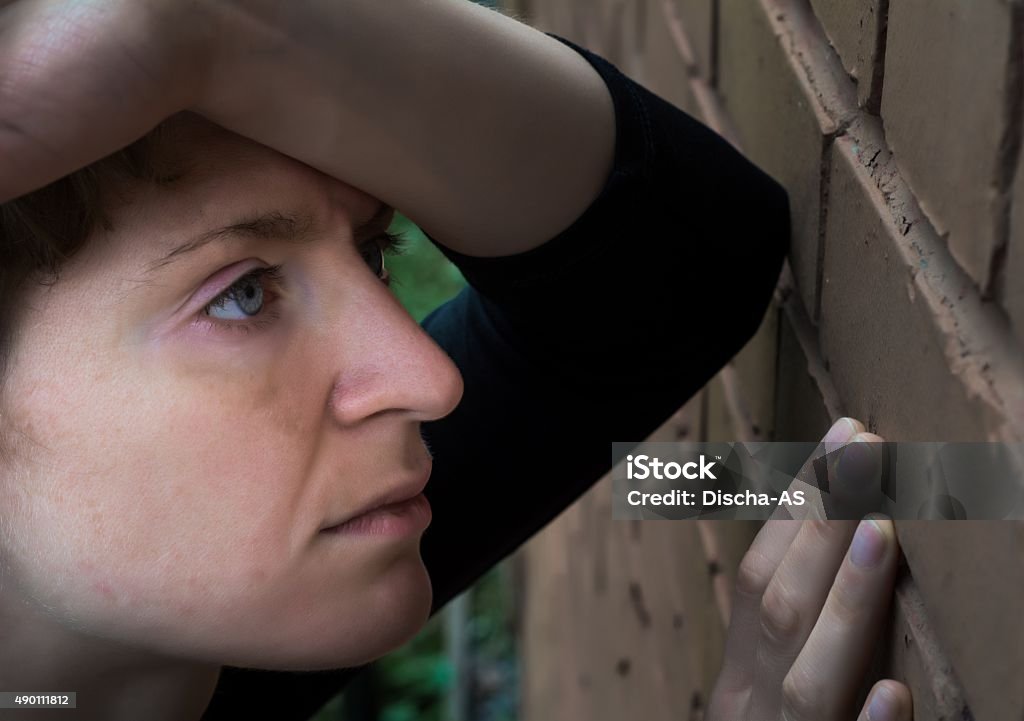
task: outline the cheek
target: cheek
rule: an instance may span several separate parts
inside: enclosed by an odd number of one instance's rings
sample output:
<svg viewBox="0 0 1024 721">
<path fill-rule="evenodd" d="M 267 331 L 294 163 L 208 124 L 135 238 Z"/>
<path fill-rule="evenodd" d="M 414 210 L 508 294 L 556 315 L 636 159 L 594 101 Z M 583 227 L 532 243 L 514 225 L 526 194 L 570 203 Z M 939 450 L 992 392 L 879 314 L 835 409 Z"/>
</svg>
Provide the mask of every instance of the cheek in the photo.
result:
<svg viewBox="0 0 1024 721">
<path fill-rule="evenodd" d="M 269 668 L 329 668 L 364 663 L 394 648 L 418 631 L 430 610 L 430 587 L 415 538 L 398 544 L 325 545 L 317 535 L 327 496 L 314 477 L 328 466 L 319 456 L 324 433 L 338 433 L 326 418 L 330 382 L 322 354 L 310 347 L 293 350 L 287 366 L 276 373 L 257 363 L 222 366 L 200 358 L 160 368 L 144 367 L 113 358 L 90 367 L 85 362 L 60 374 L 40 368 L 36 382 L 24 382 L 18 421 L 38 439 L 24 474 L 10 474 L 3 482 L 17 501 L 3 502 L 8 529 L 19 542 L 12 555 L 15 576 L 28 597 L 51 608 L 65 622 L 93 634 L 212 662 Z M 336 476 L 331 497 L 354 478 Z"/>
<path fill-rule="evenodd" d="M 36 439 L 25 473 L 7 475 L 4 512 L 14 537 L 20 539 L 21 574 L 33 587 L 32 596 L 59 608 L 74 609 L 74 616 L 124 614 L 155 625 L 230 603 L 284 574 L 298 550 L 298 543 L 317 528 L 307 482 L 322 414 L 308 384 L 280 382 L 270 376 L 251 373 L 213 384 L 167 374 L 156 384 L 151 377 L 122 370 L 106 384 L 74 382 L 95 377 L 84 365 L 76 379 L 67 378 L 60 386 L 39 384 L 21 397 L 17 422 Z"/>
</svg>

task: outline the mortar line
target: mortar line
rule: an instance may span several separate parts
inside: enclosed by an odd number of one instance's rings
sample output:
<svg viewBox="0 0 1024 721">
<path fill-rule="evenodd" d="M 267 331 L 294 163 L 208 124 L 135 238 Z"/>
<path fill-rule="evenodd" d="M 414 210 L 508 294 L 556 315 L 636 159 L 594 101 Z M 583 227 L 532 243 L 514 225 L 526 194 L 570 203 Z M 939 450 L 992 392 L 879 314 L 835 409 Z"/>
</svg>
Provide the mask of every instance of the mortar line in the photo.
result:
<svg viewBox="0 0 1024 721">
<path fill-rule="evenodd" d="M 878 0 L 878 23 L 875 40 L 875 54 L 871 71 L 871 91 L 865 101 L 865 110 L 869 113 L 877 116 L 881 116 L 881 105 L 884 80 L 884 69 L 886 56 L 890 0 Z"/>
<path fill-rule="evenodd" d="M 821 319 L 821 312 L 826 245 L 825 239 L 826 235 L 831 174 L 832 150 L 835 136 L 829 135 L 823 138 L 822 149 L 822 154 L 819 165 L 819 208 L 817 232 L 817 244 L 813 307 L 809 314 L 814 324 L 818 325 Z"/>
<path fill-rule="evenodd" d="M 998 299 L 1001 307 L 1005 294 L 1005 269 L 1012 229 L 1013 193 L 1022 145 L 1022 125 L 1024 119 L 1024 40 L 1021 36 L 1024 31 L 1024 6 L 1013 2 L 1010 6 L 1011 26 L 1003 112 L 1004 127 L 998 150 L 999 157 L 993 181 L 996 189 L 993 212 L 995 216 L 993 226 L 996 237 L 988 271 L 986 287 L 981 288 L 983 300 Z"/>
</svg>

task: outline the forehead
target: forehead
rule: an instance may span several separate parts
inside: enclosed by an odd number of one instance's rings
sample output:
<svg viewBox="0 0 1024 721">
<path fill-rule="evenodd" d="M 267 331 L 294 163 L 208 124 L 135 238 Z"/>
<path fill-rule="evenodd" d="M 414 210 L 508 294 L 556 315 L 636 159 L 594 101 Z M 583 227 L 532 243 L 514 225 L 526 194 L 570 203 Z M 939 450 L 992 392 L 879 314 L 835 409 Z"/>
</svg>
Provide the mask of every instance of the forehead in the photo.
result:
<svg viewBox="0 0 1024 721">
<path fill-rule="evenodd" d="M 129 233 L 137 244 L 142 236 L 150 241 L 145 245 L 162 246 L 183 235 L 202 233 L 215 225 L 233 222 L 244 216 L 272 212 L 308 214 L 323 222 L 352 225 L 373 215 L 379 204 L 378 200 L 344 182 L 259 143 L 231 132 L 192 113 L 181 113 L 164 122 L 155 136 L 149 159 L 162 182 L 133 185 L 124 196 L 128 200 L 111 211 L 116 234 Z"/>
</svg>

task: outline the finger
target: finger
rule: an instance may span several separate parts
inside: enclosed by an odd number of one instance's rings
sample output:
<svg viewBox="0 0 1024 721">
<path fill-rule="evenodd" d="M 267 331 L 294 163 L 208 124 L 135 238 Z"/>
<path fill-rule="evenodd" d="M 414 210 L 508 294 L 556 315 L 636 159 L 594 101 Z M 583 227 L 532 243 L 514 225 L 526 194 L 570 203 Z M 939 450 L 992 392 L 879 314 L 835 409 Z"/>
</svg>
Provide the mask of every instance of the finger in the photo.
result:
<svg viewBox="0 0 1024 721">
<path fill-rule="evenodd" d="M 710 700 L 709 715 L 716 718 L 729 718 L 726 707 L 746 706 L 746 699 L 754 681 L 754 655 L 760 633 L 760 606 L 764 592 L 800 529 L 801 522 L 773 515 L 772 519 L 764 524 L 741 562 L 737 575 L 729 627 L 726 638 L 723 667 L 718 677 Z M 824 437 L 823 442 L 838 443 L 848 440 L 864 427 L 860 422 L 850 418 L 839 418 Z M 736 699 L 737 694 L 743 696 L 742 703 Z"/>
<path fill-rule="evenodd" d="M 883 437 L 870 433 L 859 433 L 853 441 L 835 454 L 839 458 L 834 471 L 829 477 L 836 479 L 829 487 L 834 516 L 848 519 L 853 518 L 861 518 L 873 512 L 882 512 L 886 510 L 882 485 L 882 473 L 886 447 Z"/>
<path fill-rule="evenodd" d="M 873 433 L 859 432 L 848 443 L 830 443 L 823 440 L 811 460 L 801 468 L 790 490 L 802 489 L 808 502 L 792 516 L 804 520 L 818 519 L 854 520 L 883 509 L 881 502 L 881 461 L 884 438 Z"/>
<path fill-rule="evenodd" d="M 764 593 L 760 609 L 760 635 L 755 656 L 756 677 L 750 699 L 750 714 L 756 718 L 774 718 L 781 704 L 782 683 L 807 640 L 822 610 L 857 525 L 857 521 L 827 520 L 812 509 Z M 824 460 L 829 468 L 816 470 L 835 480 L 834 486 L 842 485 L 854 489 L 866 481 L 862 477 L 863 463 L 845 465 L 841 479 L 834 466 L 842 455 L 833 451 L 843 445 L 826 437 L 819 448 L 827 450 L 825 454 L 817 454 L 800 470 L 805 476 L 810 467 Z M 873 434 L 858 432 L 851 443 L 879 438 Z"/>
<path fill-rule="evenodd" d="M 892 520 L 881 517 L 874 520 L 865 519 L 860 524 L 818 619 L 794 664 L 782 683 L 782 709 L 790 721 L 824 721 L 846 719 L 867 667 L 881 624 L 891 600 L 897 566 L 898 546 Z"/>
<path fill-rule="evenodd" d="M 822 610 L 857 525 L 857 521 L 809 520 L 801 522 L 799 531 L 764 593 L 759 611 L 760 631 L 755 653 L 756 675 L 750 702 L 750 715 L 754 718 L 775 718 L 780 707 L 783 681 L 808 638 Z"/>
<path fill-rule="evenodd" d="M 912 721 L 912 697 L 910 691 L 904 684 L 890 680 L 883 680 L 875 684 L 861 712 L 856 721 Z"/>
<path fill-rule="evenodd" d="M 754 679 L 753 655 L 756 648 L 759 631 L 759 608 L 763 594 L 790 544 L 798 532 L 801 522 L 790 520 L 768 521 L 762 528 L 742 560 L 737 572 L 730 622 L 725 644 L 723 667 L 718 677 L 712 699 L 715 695 L 749 691 Z"/>
<path fill-rule="evenodd" d="M 771 515 L 771 520 L 791 518 L 798 520 L 805 520 L 815 518 L 822 519 L 826 517 L 821 498 L 820 484 L 818 480 L 819 473 L 826 472 L 829 478 L 834 477 L 838 455 L 835 451 L 851 441 L 857 435 L 866 430 L 862 422 L 845 416 L 836 421 L 815 449 L 810 458 L 797 473 L 788 489 L 791 498 L 796 491 L 803 491 L 806 502 L 800 506 L 789 506 L 779 505 Z M 818 465 L 823 459 L 827 467 L 819 470 Z"/>
</svg>

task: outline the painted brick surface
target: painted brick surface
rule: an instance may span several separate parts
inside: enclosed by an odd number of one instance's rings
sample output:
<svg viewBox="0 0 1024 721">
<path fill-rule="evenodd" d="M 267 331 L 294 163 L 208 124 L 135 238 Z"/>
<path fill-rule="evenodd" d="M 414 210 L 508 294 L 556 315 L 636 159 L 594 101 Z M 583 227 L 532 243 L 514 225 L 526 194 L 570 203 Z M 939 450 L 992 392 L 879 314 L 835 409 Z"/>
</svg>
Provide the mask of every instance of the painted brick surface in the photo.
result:
<svg viewBox="0 0 1024 721">
<path fill-rule="evenodd" d="M 1021 612 L 1024 595 L 1024 521 L 962 521 L 951 523 L 920 521 L 910 521 L 898 524 L 900 543 L 912 569 L 930 625 L 963 686 L 968 703 L 978 719 L 1019 719 L 1024 717 L 1024 617 Z"/>
<path fill-rule="evenodd" d="M 641 72 L 645 58 L 648 26 L 647 16 L 651 11 L 649 7 L 651 0 L 629 0 L 624 13 L 623 20 L 624 24 L 621 31 L 622 37 L 621 41 L 624 47 L 624 56 L 625 72 Z"/>
<path fill-rule="evenodd" d="M 775 439 L 798 442 L 820 441 L 831 424 L 830 416 L 819 381 L 815 358 L 809 354 L 801 342 L 789 316 L 784 313 L 779 316 L 779 341 L 776 389 L 778 401 L 775 412 Z"/>
<path fill-rule="evenodd" d="M 775 394 L 778 327 L 780 309 L 773 301 L 755 335 L 733 360 L 731 364 L 735 370 L 740 396 L 737 403 L 748 416 L 753 440 L 769 440 L 773 438 L 774 419 L 776 400 Z"/>
<path fill-rule="evenodd" d="M 725 110 L 717 93 L 713 90 L 705 79 L 698 77 L 693 77 L 690 82 L 691 90 L 697 106 L 699 119 L 736 147 L 742 151 L 735 125 Z"/>
<path fill-rule="evenodd" d="M 738 419 L 734 419 L 729 409 L 720 372 L 707 384 L 706 425 L 706 440 L 719 442 L 735 440 L 740 433 L 737 429 L 737 423 Z"/>
<path fill-rule="evenodd" d="M 755 531 L 752 523 L 710 524 L 711 544 L 705 545 L 697 523 L 611 521 L 610 483 L 606 477 L 524 548 L 524 566 L 531 580 L 525 590 L 521 646 L 524 668 L 530 669 L 523 679 L 521 718 L 525 721 L 557 719 L 678 719 L 678 709 L 699 713 L 704 707 L 721 663 L 724 627 L 715 596 L 716 577 L 732 577 Z M 680 426 L 698 427 L 700 406 L 698 398 L 654 435 L 663 439 L 674 435 Z M 709 565 L 706 548 L 714 550 L 716 564 Z"/>
<path fill-rule="evenodd" d="M 694 67 L 696 73 L 706 78 L 713 84 L 715 77 L 715 70 L 713 62 L 713 17 L 715 0 L 648 0 L 653 5 L 663 5 L 667 7 L 670 21 L 677 23 L 679 28 L 685 32 L 692 49 Z"/>
<path fill-rule="evenodd" d="M 1019 443 L 1024 435 L 1024 345 L 1009 332 L 1024 327 L 1024 174 L 1020 167 L 1024 54 L 1010 39 L 1015 28 L 1024 39 L 1020 0 L 936 0 L 671 0 L 575 0 L 573 23 L 589 12 L 608 33 L 595 50 L 636 47 L 638 78 L 660 94 L 680 93 L 676 102 L 719 132 L 788 187 L 793 215 L 793 249 L 770 312 L 754 339 L 700 393 L 656 433 L 656 437 L 732 440 L 754 437 L 767 413 L 775 440 L 818 441 L 837 416 L 853 415 L 889 440 L 1001 440 Z M 681 532 L 675 523 L 634 523 L 626 534 L 605 527 L 605 504 L 590 500 L 547 562 L 556 570 L 572 566 L 564 559 L 586 545 L 591 570 L 569 578 L 537 568 L 541 585 L 574 587 L 572 599 L 534 608 L 551 617 L 533 631 L 539 674 L 563 674 L 532 718 L 699 719 L 720 658 L 721 635 L 685 634 L 686 646 L 620 638 L 617 632 L 647 615 L 651 629 L 665 602 L 700 611 L 706 628 L 727 624 L 734 570 L 758 527 L 704 520 Z M 894 677 L 911 686 L 917 720 L 1024 719 L 1024 624 L 1017 610 L 1024 601 L 1024 532 L 1022 523 L 900 523 L 896 526 L 907 562 L 862 697 L 877 678 Z M 953 225 L 963 205 L 987 218 L 974 229 L 979 248 L 958 249 Z M 995 267 L 991 284 L 1002 309 L 983 295 L 966 257 L 973 253 Z M 653 577 L 671 555 L 689 575 Z M 615 19 L 615 3 L 627 4 L 637 25 Z M 936 194 L 946 186 L 964 190 L 954 203 Z M 633 673 L 641 666 L 662 668 L 644 682 Z M 694 694 L 688 699 L 663 685 L 669 679 Z M 670 8 L 662 27 L 649 13 Z M 565 669 L 579 667 L 584 674 L 570 681 Z M 590 589 L 609 589 L 596 602 Z M 1013 476 L 1024 479 L 1024 458 Z"/>
<path fill-rule="evenodd" d="M 887 635 L 881 640 L 880 647 L 885 653 L 875 676 L 897 679 L 913 690 L 914 718 L 920 721 L 972 721 L 986 717 L 972 715 L 952 665 L 935 635 L 919 590 L 911 576 L 905 573 L 897 582 L 892 611 L 892 621 Z M 990 717 L 1010 719 L 1014 717 Z"/>
<path fill-rule="evenodd" d="M 644 35 L 643 84 L 657 94 L 691 115 L 697 115 L 699 111 L 690 87 L 690 71 L 679 40 L 672 32 L 666 17 L 667 8 L 663 0 L 649 0 L 645 14 L 646 30 Z"/>
<path fill-rule="evenodd" d="M 1024 282 L 1019 281 L 1024 277 L 1024 165 L 1018 156 L 1018 165 L 1013 190 L 1012 208 L 1010 221 L 1011 227 L 1003 286 L 1003 304 L 1009 316 L 1015 334 L 1019 341 L 1024 339 Z"/>
<path fill-rule="evenodd" d="M 553 0 L 544 2 L 534 1 L 530 3 L 529 12 L 533 26 L 540 30 L 547 32 L 553 32 L 575 42 L 582 43 L 588 42 L 577 22 L 577 15 L 574 0 Z"/>
<path fill-rule="evenodd" d="M 793 234 L 790 258 L 799 292 L 813 319 L 816 315 L 818 292 L 818 255 L 821 202 L 821 165 L 830 140 L 855 110 L 856 100 L 852 84 L 841 70 L 829 72 L 828 67 L 809 78 L 804 67 L 817 55 L 832 51 L 814 38 L 822 29 L 800 12 L 801 4 L 783 12 L 783 4 L 762 0 L 720 0 L 719 89 L 725 108 L 735 123 L 740 143 L 748 155 L 788 189 L 793 217 Z"/>
<path fill-rule="evenodd" d="M 590 29 L 588 37 L 600 38 L 585 46 L 603 48 L 603 56 L 631 77 L 638 78 L 642 73 L 646 55 L 644 48 L 647 29 L 645 18 L 647 0 L 605 0 L 596 4 L 589 3 L 585 0 L 575 0 L 575 11 L 581 25 Z"/>
<path fill-rule="evenodd" d="M 913 243 L 926 232 L 924 224 L 898 223 L 891 217 L 882 192 L 876 187 L 875 177 L 886 177 L 892 185 L 901 182 L 885 167 L 893 162 L 869 141 L 866 132 L 840 138 L 834 145 L 829 191 L 830 205 L 825 236 L 822 312 L 830 321 L 821 328 L 822 352 L 839 393 L 848 402 L 848 411 L 889 440 L 987 440 L 987 431 L 1000 425 L 993 409 L 964 384 L 964 368 L 959 374 L 952 365 L 960 360 L 955 333 L 940 314 L 952 298 L 938 298 L 924 282 L 923 265 L 939 263 L 935 256 L 923 256 Z"/>
<path fill-rule="evenodd" d="M 884 46 L 882 35 L 889 0 L 810 0 L 815 13 L 823 25 L 829 39 L 841 58 L 842 64 L 857 82 L 859 103 L 873 112 L 877 112 L 880 100 L 881 86 L 881 51 Z"/>
<path fill-rule="evenodd" d="M 992 259 L 999 242 L 998 216 L 1002 211 L 1004 190 L 999 179 L 1004 156 L 1002 145 L 1009 129 L 1019 133 L 1020 114 L 1007 108 L 1007 93 L 1020 93 L 1019 78 L 1010 76 L 1011 56 L 1021 54 L 1011 43 L 1015 31 L 1019 32 L 1019 3 L 1000 0 L 965 2 L 958 0 L 901 0 L 890 3 L 882 108 L 887 137 L 904 174 L 939 233 L 948 235 L 949 247 L 957 260 L 983 289 L 989 285 Z M 1024 59 L 1015 56 L 1018 66 Z"/>
</svg>

